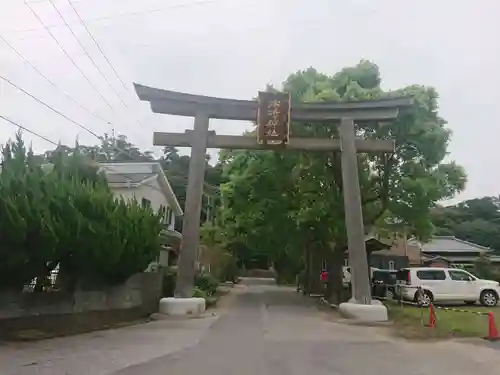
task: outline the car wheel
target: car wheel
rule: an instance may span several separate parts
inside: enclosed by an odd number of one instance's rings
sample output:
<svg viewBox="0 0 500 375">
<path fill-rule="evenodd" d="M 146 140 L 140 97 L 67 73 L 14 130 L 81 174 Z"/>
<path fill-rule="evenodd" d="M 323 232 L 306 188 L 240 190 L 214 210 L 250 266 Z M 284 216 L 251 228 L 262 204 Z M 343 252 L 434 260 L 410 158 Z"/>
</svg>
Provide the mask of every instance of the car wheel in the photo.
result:
<svg viewBox="0 0 500 375">
<path fill-rule="evenodd" d="M 420 306 L 427 307 L 431 305 L 433 301 L 433 296 L 431 292 L 426 290 L 422 291 L 423 290 L 420 290 L 415 293 L 415 302 L 417 302 Z"/>
<path fill-rule="evenodd" d="M 394 299 L 395 296 L 393 291 L 389 289 L 386 291 L 385 298 L 388 299 L 392 299 L 390 300 Z"/>
<path fill-rule="evenodd" d="M 480 297 L 480 301 L 483 306 L 492 307 L 497 305 L 498 303 L 498 296 L 496 292 L 492 290 L 486 290 L 481 293 Z"/>
</svg>

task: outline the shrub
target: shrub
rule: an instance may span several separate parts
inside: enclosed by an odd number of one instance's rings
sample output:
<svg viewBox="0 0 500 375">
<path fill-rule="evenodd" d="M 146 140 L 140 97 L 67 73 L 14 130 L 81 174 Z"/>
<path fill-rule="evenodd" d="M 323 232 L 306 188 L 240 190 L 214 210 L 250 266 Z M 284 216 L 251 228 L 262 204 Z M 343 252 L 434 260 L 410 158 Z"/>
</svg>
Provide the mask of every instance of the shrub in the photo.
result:
<svg viewBox="0 0 500 375">
<path fill-rule="evenodd" d="M 192 297 L 198 298 L 202 298 L 206 299 L 208 296 L 208 294 L 203 290 L 198 287 L 194 287 L 192 290 Z"/>
<path fill-rule="evenodd" d="M 163 297 L 173 297 L 175 292 L 176 283 L 177 275 L 177 267 L 168 267 L 165 271 L 164 277 L 163 280 Z"/>
<path fill-rule="evenodd" d="M 208 273 L 202 273 L 198 275 L 197 275 L 195 279 L 195 286 L 201 290 L 207 293 L 208 297 L 214 295 L 217 290 L 217 288 L 219 285 L 219 281 L 212 275 Z"/>
<path fill-rule="evenodd" d="M 225 254 L 224 260 L 221 271 L 220 277 L 221 281 L 227 281 L 231 282 L 236 283 L 239 275 L 239 269 L 236 260 L 232 255 L 227 253 L 228 254 Z"/>
<path fill-rule="evenodd" d="M 207 292 L 197 287 L 196 287 L 192 289 L 192 297 L 201 298 L 205 299 L 205 303 L 207 308 L 215 306 L 217 302 L 217 298 L 213 296 L 208 295 Z"/>
<path fill-rule="evenodd" d="M 59 266 L 58 284 L 71 289 L 78 283 L 82 287 L 121 283 L 134 274 L 145 270 L 152 260 L 158 256 L 160 248 L 160 233 L 163 227 L 164 210 L 155 213 L 150 207 L 144 207 L 135 200 L 126 201 L 115 197 L 104 178 L 98 172 L 98 168 L 87 160 L 85 156 L 76 152 L 70 156 L 54 155 L 51 168 L 43 168 L 24 144 L 19 132 L 15 141 L 10 141 L 2 148 L 0 176 L 0 265 L 0 289 L 21 289 L 23 285 L 36 277 L 39 284 L 55 267 Z"/>
</svg>

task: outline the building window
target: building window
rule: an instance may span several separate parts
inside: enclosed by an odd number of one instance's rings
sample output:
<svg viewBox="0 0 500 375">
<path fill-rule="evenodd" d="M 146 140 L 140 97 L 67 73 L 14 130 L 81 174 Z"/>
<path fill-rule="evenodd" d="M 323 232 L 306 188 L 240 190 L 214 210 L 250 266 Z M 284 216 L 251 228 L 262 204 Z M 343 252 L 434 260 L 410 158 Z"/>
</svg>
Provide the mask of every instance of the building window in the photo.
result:
<svg viewBox="0 0 500 375">
<path fill-rule="evenodd" d="M 322 260 L 322 271 L 327 271 L 328 267 L 327 261 L 326 260 Z"/>
<path fill-rule="evenodd" d="M 395 263 L 394 261 L 390 261 L 389 260 L 388 265 L 389 270 L 395 270 Z"/>
<path fill-rule="evenodd" d="M 173 213 L 169 206 L 168 208 L 167 206 L 165 214 L 165 222 L 168 226 L 169 225 L 172 223 L 172 217 Z"/>
<path fill-rule="evenodd" d="M 150 207 L 151 205 L 151 201 L 149 199 L 143 198 L 142 197 L 141 202 L 142 206 L 145 207 Z"/>
</svg>

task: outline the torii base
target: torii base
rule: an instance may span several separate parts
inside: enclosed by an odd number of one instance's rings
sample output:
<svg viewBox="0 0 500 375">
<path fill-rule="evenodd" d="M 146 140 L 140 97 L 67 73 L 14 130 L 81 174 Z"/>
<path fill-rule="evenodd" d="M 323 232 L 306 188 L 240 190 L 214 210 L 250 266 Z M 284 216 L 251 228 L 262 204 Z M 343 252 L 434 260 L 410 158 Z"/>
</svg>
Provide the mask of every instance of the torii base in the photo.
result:
<svg viewBox="0 0 500 375">
<path fill-rule="evenodd" d="M 203 315 L 206 310 L 206 306 L 205 299 L 201 298 L 181 298 L 170 297 L 166 298 L 162 298 L 159 303 L 159 310 L 158 314 L 161 314 L 172 317 L 198 317 Z"/>
<path fill-rule="evenodd" d="M 386 306 L 377 300 L 372 300 L 372 303 L 368 305 L 364 304 L 357 303 L 352 301 L 347 302 L 339 305 L 339 311 L 341 315 L 356 322 L 365 323 L 384 322 L 388 321 L 388 314 Z"/>
</svg>

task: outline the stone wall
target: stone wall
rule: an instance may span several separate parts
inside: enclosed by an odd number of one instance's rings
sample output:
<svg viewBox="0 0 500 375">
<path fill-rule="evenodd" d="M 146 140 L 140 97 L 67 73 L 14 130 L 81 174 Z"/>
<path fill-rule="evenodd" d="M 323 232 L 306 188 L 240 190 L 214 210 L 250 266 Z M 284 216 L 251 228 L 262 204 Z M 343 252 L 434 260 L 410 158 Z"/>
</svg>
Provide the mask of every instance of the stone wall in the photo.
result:
<svg viewBox="0 0 500 375">
<path fill-rule="evenodd" d="M 162 278 L 160 272 L 146 272 L 132 276 L 124 284 L 95 291 L 88 291 L 78 290 L 73 293 L 56 292 L 34 293 L 0 293 L 0 319 L 14 318 L 23 316 L 63 314 L 96 311 L 134 308 L 143 307 L 147 310 L 155 308 L 153 302 L 157 305 L 160 298 Z"/>
<path fill-rule="evenodd" d="M 135 275 L 121 285 L 110 287 L 95 291 L 88 291 L 78 290 L 73 293 L 54 292 L 34 293 L 0 293 L 0 332 L 7 333 L 13 330 L 32 329 L 41 329 L 47 331 L 65 329 L 70 331 L 74 328 L 88 330 L 95 329 L 122 321 L 134 320 L 145 317 L 157 311 L 159 301 L 162 292 L 163 270 L 159 272 L 147 272 Z"/>
</svg>

